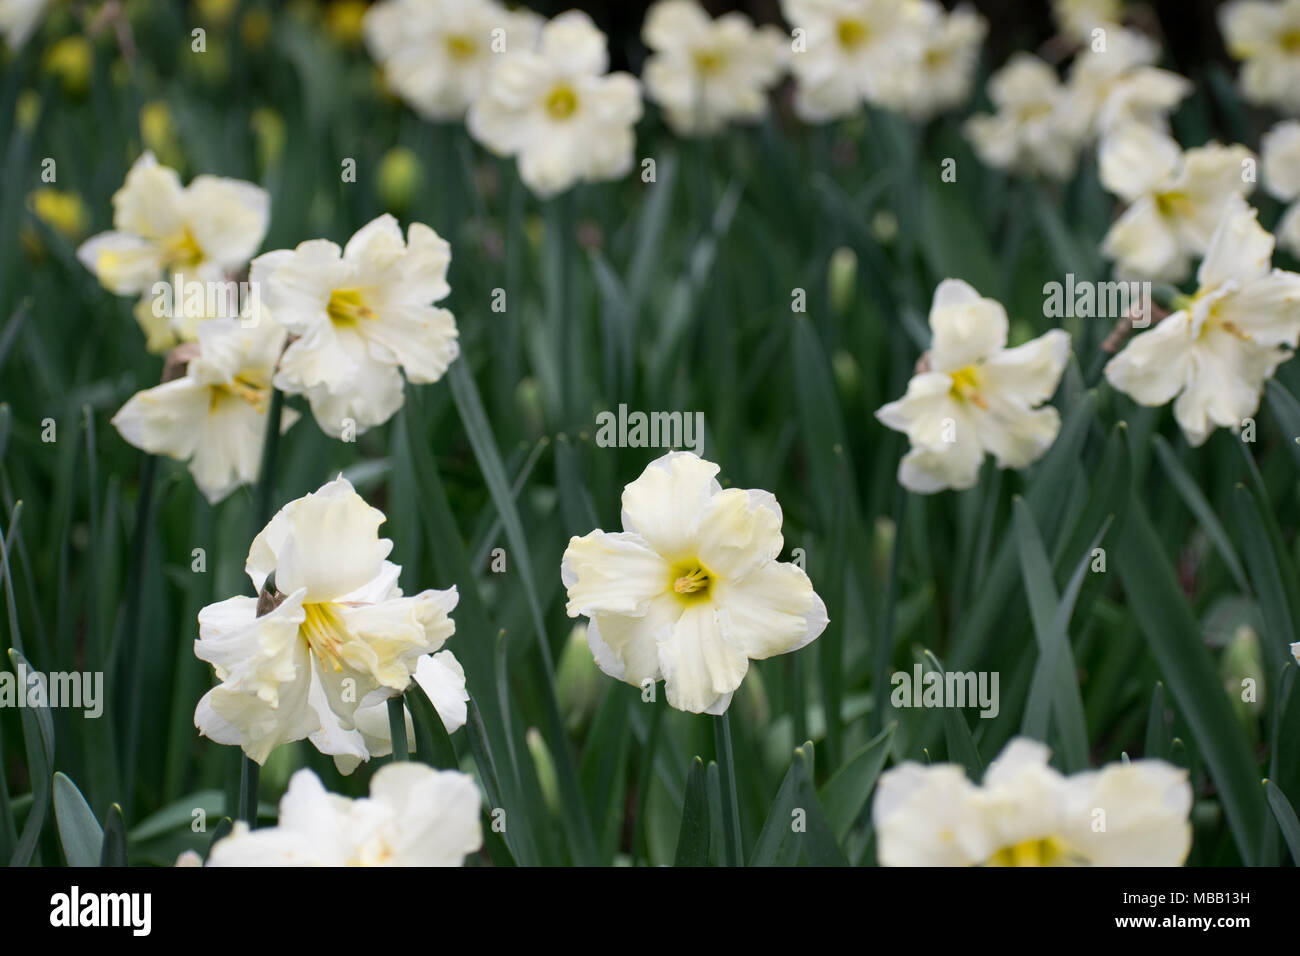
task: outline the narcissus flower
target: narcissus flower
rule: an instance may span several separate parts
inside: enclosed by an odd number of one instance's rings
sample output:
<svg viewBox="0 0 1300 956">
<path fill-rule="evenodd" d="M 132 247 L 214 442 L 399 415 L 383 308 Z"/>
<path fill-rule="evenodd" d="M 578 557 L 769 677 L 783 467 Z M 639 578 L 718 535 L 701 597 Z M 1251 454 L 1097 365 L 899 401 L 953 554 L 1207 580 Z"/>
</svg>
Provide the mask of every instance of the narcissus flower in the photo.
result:
<svg viewBox="0 0 1300 956">
<path fill-rule="evenodd" d="M 828 622 L 825 606 L 801 567 L 776 560 L 783 547 L 780 507 L 770 492 L 721 487 L 715 479 L 720 467 L 686 452 L 673 452 L 652 462 L 638 479 L 625 487 L 622 498 L 622 532 L 597 531 L 571 539 L 562 560 L 562 578 L 568 592 L 567 615 L 588 617 L 587 639 L 598 666 L 611 676 L 641 688 L 664 679 L 668 704 L 685 712 L 723 714 L 753 660 L 798 650 L 819 636 Z"/>
<path fill-rule="evenodd" d="M 36 29 L 53 0 L 0 0 L 0 35 L 4 35 L 6 43 L 12 51 L 22 47 Z"/>
<path fill-rule="evenodd" d="M 917 0 L 910 6 L 908 25 L 914 40 L 900 47 L 900 53 L 910 55 L 911 61 L 898 63 L 885 77 L 881 101 L 883 105 L 917 119 L 925 119 L 961 105 L 969 98 L 981 47 L 988 29 L 987 21 L 971 8 L 960 6 L 950 12 L 931 0 Z"/>
<path fill-rule="evenodd" d="M 251 831 L 245 822 L 236 823 L 231 834 L 214 844 L 207 866 L 459 866 L 483 845 L 480 823 L 481 797 L 472 778 L 457 771 L 437 770 L 416 762 L 388 764 L 377 771 L 370 783 L 369 797 L 355 800 L 329 793 L 310 769 L 296 771 L 280 804 L 277 825 Z"/>
<path fill-rule="evenodd" d="M 1238 0 L 1220 7 L 1218 14 L 1228 53 L 1243 63 L 1239 81 L 1244 95 L 1251 102 L 1262 105 L 1271 105 L 1291 114 L 1300 113 L 1300 0 Z"/>
<path fill-rule="evenodd" d="M 488 76 L 502 54 L 514 49 L 526 50 L 534 47 L 542 19 L 528 10 L 510 11 L 494 0 L 382 0 L 368 9 L 364 21 L 365 38 L 372 56 L 381 65 L 385 83 L 424 118 L 441 121 L 461 119 L 486 86 Z"/>
<path fill-rule="evenodd" d="M 260 256 L 254 265 L 266 274 L 261 295 L 277 321 L 295 336 L 282 358 L 274 385 L 288 393 L 306 395 L 321 429 L 339 438 L 350 421 L 356 434 L 386 421 L 404 404 L 402 370 L 413 384 L 437 382 L 460 353 L 453 313 L 432 304 L 451 292 L 445 277 L 450 260 L 450 245 L 425 224 L 411 223 L 405 239 L 395 218 L 386 213 L 360 229 L 342 249 L 328 240 L 309 240 L 290 250 L 279 250 Z"/>
<path fill-rule="evenodd" d="M 357 733 L 357 710 L 404 693 L 424 656 L 438 650 L 455 630 L 450 614 L 457 602 L 456 588 L 404 596 L 396 583 L 401 569 L 385 559 L 393 545 L 376 531 L 386 516 L 366 504 L 342 476 L 282 508 L 252 543 L 245 568 L 260 595 L 273 574 L 275 595 L 231 598 L 204 608 L 199 614 L 200 638 L 195 645 L 196 656 L 212 664 L 221 683 L 201 699 L 194 718 L 201 733 L 220 743 L 240 746 L 249 758 L 261 764 L 277 745 L 309 737 L 320 752 L 368 759 Z"/>
<path fill-rule="evenodd" d="M 1182 307 L 1150 330 L 1138 336 L 1107 364 L 1105 374 L 1111 384 L 1145 406 L 1160 406 L 1176 398 L 1174 414 L 1190 445 L 1200 446 L 1217 426 L 1238 430 L 1257 410 L 1264 385 L 1279 365 L 1290 357 L 1300 335 L 1300 275 L 1270 268 L 1274 237 L 1257 224 L 1257 214 L 1240 196 L 1231 197 L 1198 272 L 1198 292 L 1181 303 Z"/>
<path fill-rule="evenodd" d="M 548 197 L 563 192 L 578 182 L 620 178 L 633 166 L 634 126 L 643 114 L 639 82 L 629 73 L 608 73 L 607 39 L 586 14 L 573 9 L 545 23 L 536 49 L 512 48 L 502 55 L 482 94 L 468 111 L 467 126 L 473 137 L 498 156 L 517 155 L 521 179 L 537 196 Z"/>
<path fill-rule="evenodd" d="M 202 175 L 183 188 L 176 171 L 158 164 L 151 152 L 144 153 L 133 165 L 122 188 L 113 195 L 114 230 L 94 236 L 78 248 L 78 258 L 110 292 L 121 295 L 144 294 L 163 274 L 179 274 L 196 281 L 222 280 L 243 268 L 261 244 L 268 225 L 269 197 L 265 190 L 245 181 Z"/>
<path fill-rule="evenodd" d="M 1163 129 L 1167 127 L 1167 117 L 1193 89 L 1193 84 L 1181 75 L 1155 66 L 1160 47 L 1154 40 L 1134 30 L 1112 26 L 1096 44 L 1090 44 L 1077 55 L 1070 68 L 1066 89 L 1070 105 L 1065 115 L 1074 135 L 1085 141 L 1102 136 L 1121 123 L 1137 122 Z"/>
<path fill-rule="evenodd" d="M 1103 240 L 1102 253 L 1115 261 L 1120 274 L 1150 280 L 1181 282 L 1190 272 L 1192 258 L 1204 254 L 1231 196 L 1247 196 L 1254 188 L 1253 176 L 1246 176 L 1247 167 L 1255 161 L 1251 151 L 1242 146 L 1223 146 L 1215 143 L 1185 151 L 1167 134 L 1142 124 L 1128 123 L 1104 138 L 1099 151 L 1100 176 L 1104 186 L 1129 204 Z"/>
<path fill-rule="evenodd" d="M 789 38 L 774 27 L 756 28 L 746 15 L 732 11 L 715 20 L 694 0 L 660 0 L 648 10 L 641 34 L 651 53 L 644 66 L 643 76 L 649 97 L 662 105 L 667 121 L 676 133 L 687 136 L 718 132 L 727 122 L 758 120 L 767 110 L 767 92 L 781 75 Z"/>
<path fill-rule="evenodd" d="M 1290 120 L 1278 124 L 1263 136 L 1261 144 L 1263 177 L 1265 188 L 1269 194 L 1280 200 L 1291 204 L 1274 229 L 1278 242 L 1293 255 L 1300 257 L 1300 202 L 1295 201 L 1300 198 L 1300 121 Z"/>
<path fill-rule="evenodd" d="M 1002 304 L 981 296 L 964 281 L 948 279 L 937 288 L 929 318 L 933 339 L 924 370 L 911 379 L 904 397 L 877 410 L 876 417 L 888 427 L 907 434 L 912 447 L 900 462 L 898 477 L 904 487 L 921 494 L 973 487 L 987 452 L 994 455 L 999 468 L 1023 469 L 1041 457 L 1055 440 L 1061 424 L 1058 411 L 1045 403 L 1055 393 L 1069 355 L 1070 336 L 1059 328 L 1014 348 L 1007 349 L 1008 319 Z"/>
<path fill-rule="evenodd" d="M 259 475 L 271 393 L 271 376 L 285 340 L 285 332 L 266 317 L 248 328 L 233 319 L 216 319 L 199 326 L 197 354 L 189 360 L 183 376 L 135 394 L 111 420 L 127 442 L 146 452 L 186 461 L 199 489 L 210 502 L 217 503 L 240 485 L 254 483 Z M 299 416 L 287 408 L 282 414 L 280 429 L 287 430 Z"/>
<path fill-rule="evenodd" d="M 1122 0 L 1053 0 L 1052 5 L 1053 17 L 1061 34 L 1071 40 L 1082 43 L 1091 39 L 1093 31 L 1099 28 L 1109 30 L 1120 22 L 1122 14 Z"/>
<path fill-rule="evenodd" d="M 971 783 L 957 764 L 923 765 L 908 761 L 882 775 L 874 798 L 873 817 L 882 866 L 1180 866 L 1190 850 L 1192 791 L 1185 771 L 1161 760 L 1148 759 L 1110 765 L 1066 777 L 1048 765 L 1049 749 L 1037 741 L 1016 737 L 989 766 L 980 786 Z"/>
<path fill-rule="evenodd" d="M 1022 52 L 1014 55 L 988 82 L 988 94 L 997 110 L 995 114 L 976 114 L 965 123 L 964 131 L 982 162 L 991 167 L 1060 179 L 1067 179 L 1075 171 L 1079 142 L 1068 94 L 1052 66 L 1034 55 Z"/>
<path fill-rule="evenodd" d="M 790 68 L 796 79 L 795 112 L 807 122 L 823 122 L 857 112 L 864 102 L 885 106 L 894 71 L 917 60 L 922 35 L 917 26 L 915 5 L 894 0 L 782 0 L 782 12 L 794 31 Z"/>
</svg>

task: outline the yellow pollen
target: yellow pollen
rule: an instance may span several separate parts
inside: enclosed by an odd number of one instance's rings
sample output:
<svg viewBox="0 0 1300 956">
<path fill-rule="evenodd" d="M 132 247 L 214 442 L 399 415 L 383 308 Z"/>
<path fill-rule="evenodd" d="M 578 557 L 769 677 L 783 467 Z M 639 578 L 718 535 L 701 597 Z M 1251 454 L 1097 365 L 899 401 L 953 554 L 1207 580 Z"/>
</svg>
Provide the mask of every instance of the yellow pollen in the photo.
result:
<svg viewBox="0 0 1300 956">
<path fill-rule="evenodd" d="M 693 61 L 698 72 L 702 74 L 712 74 L 717 72 L 723 67 L 724 59 L 720 53 L 710 50 L 696 50 L 693 55 Z"/>
<path fill-rule="evenodd" d="M 989 858 L 986 865 L 1001 867 L 1039 867 L 1058 866 L 1070 862 L 1070 853 L 1067 847 L 1054 837 L 1050 836 L 1039 839 L 1033 839 L 1000 849 Z"/>
<path fill-rule="evenodd" d="M 1284 32 L 1279 39 L 1279 44 L 1286 53 L 1294 55 L 1300 53 L 1300 29 L 1293 28 Z"/>
<path fill-rule="evenodd" d="M 373 320 L 377 318 L 376 313 L 365 305 L 359 289 L 337 289 L 332 292 L 327 308 L 327 313 L 335 325 L 354 325 L 361 319 Z"/>
<path fill-rule="evenodd" d="M 690 601 L 708 598 L 712 583 L 712 573 L 697 560 L 690 560 L 677 565 L 671 570 L 672 590 L 681 600 Z"/>
<path fill-rule="evenodd" d="M 169 237 L 161 242 L 161 250 L 164 268 L 195 266 L 203 260 L 203 251 L 187 227 L 180 233 Z"/>
<path fill-rule="evenodd" d="M 230 383 L 212 387 L 210 409 L 214 409 L 224 399 L 228 398 L 241 400 L 253 406 L 255 410 L 261 414 L 265 414 L 269 406 L 270 390 L 266 383 L 247 374 L 240 374 Z"/>
<path fill-rule="evenodd" d="M 956 400 L 968 401 L 980 408 L 984 409 L 988 407 L 987 403 L 978 392 L 979 382 L 978 371 L 975 365 L 970 365 L 950 374 L 952 382 L 950 393 Z"/>
<path fill-rule="evenodd" d="M 553 119 L 566 119 L 574 113 L 578 106 L 578 98 L 572 87 L 566 84 L 562 84 L 553 88 L 547 96 L 545 102 L 545 109 Z"/>
<path fill-rule="evenodd" d="M 1176 192 L 1165 192 L 1155 195 L 1155 201 L 1158 212 L 1165 217 L 1176 215 L 1189 216 L 1193 211 L 1193 205 L 1189 197 L 1182 193 Z"/>
<path fill-rule="evenodd" d="M 448 52 L 452 59 L 462 61 L 473 58 L 479 46 L 473 38 L 462 35 L 451 35 L 446 38 L 446 45 Z"/>
<path fill-rule="evenodd" d="M 343 670 L 341 657 L 343 644 L 347 638 L 348 632 L 339 612 L 338 605 L 323 602 L 303 604 L 305 619 L 299 631 L 311 651 L 317 655 L 323 665 L 330 665 L 336 673 Z"/>
<path fill-rule="evenodd" d="M 836 28 L 836 34 L 838 42 L 843 48 L 851 50 L 861 46 L 868 40 L 871 31 L 863 21 L 855 19 L 845 19 L 838 22 Z"/>
</svg>

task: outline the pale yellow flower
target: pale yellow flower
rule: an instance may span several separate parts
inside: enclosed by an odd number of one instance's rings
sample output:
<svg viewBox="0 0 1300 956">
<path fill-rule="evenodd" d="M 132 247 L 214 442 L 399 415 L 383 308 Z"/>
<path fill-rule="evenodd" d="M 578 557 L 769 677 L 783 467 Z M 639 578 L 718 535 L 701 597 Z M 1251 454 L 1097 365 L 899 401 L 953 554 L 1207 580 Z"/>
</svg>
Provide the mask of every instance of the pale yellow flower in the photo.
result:
<svg viewBox="0 0 1300 956">
<path fill-rule="evenodd" d="M 1245 98 L 1257 104 L 1274 106 L 1290 114 L 1300 113 L 1300 0 L 1237 0 L 1218 9 L 1220 24 L 1229 53 L 1243 63 L 1239 80 Z"/>
</svg>

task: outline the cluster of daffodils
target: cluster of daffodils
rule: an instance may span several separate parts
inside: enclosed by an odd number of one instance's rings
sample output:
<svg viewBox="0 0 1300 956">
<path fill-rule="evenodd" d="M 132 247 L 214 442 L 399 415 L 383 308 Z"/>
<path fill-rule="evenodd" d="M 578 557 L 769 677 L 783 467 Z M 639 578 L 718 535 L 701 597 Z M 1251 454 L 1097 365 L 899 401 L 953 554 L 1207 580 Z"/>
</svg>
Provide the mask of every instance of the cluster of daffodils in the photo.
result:
<svg viewBox="0 0 1300 956">
<path fill-rule="evenodd" d="M 1238 431 L 1257 410 L 1265 384 L 1280 364 L 1290 358 L 1300 336 L 1300 275 L 1270 268 L 1275 239 L 1257 222 L 1257 213 L 1241 197 L 1231 196 L 1198 270 L 1196 293 L 1177 302 L 1177 311 L 1134 339 L 1104 369 L 1109 383 L 1144 406 L 1160 406 L 1174 400 L 1174 416 L 1191 446 L 1200 446 L 1218 426 Z"/>
<path fill-rule="evenodd" d="M 247 182 L 200 175 L 184 188 L 176 172 L 146 153 L 135 163 L 113 199 L 115 230 L 94 236 L 79 247 L 78 258 L 113 294 L 141 296 L 136 312 L 151 351 L 169 353 L 163 384 L 134 395 L 112 420 L 126 441 L 146 452 L 188 462 L 198 488 L 213 503 L 258 478 L 274 389 L 304 398 L 322 430 L 345 441 L 387 421 L 404 403 L 405 385 L 437 382 L 460 353 L 453 313 L 434 304 L 448 295 L 449 244 L 424 224 L 412 223 L 404 236 L 395 218 L 385 214 L 360 229 L 342 249 L 328 240 L 305 241 L 295 249 L 271 251 L 251 261 L 267 230 L 269 202 L 266 192 Z M 286 430 L 298 416 L 285 409 L 274 427 Z M 235 280 L 247 268 L 247 281 Z"/>
<path fill-rule="evenodd" d="M 232 833 L 214 844 L 207 865 L 216 867 L 335 866 L 461 866 L 466 856 L 478 851 L 483 843 L 479 819 L 481 800 L 473 778 L 455 771 L 438 771 L 418 763 L 393 763 L 380 768 L 371 779 L 369 797 L 355 800 L 328 793 L 316 775 L 306 768 L 295 773 L 279 806 L 278 825 L 253 831 L 243 822 L 236 823 Z"/>
<path fill-rule="evenodd" d="M 907 761 L 882 775 L 875 794 L 872 813 L 882 866 L 1180 866 L 1190 850 L 1192 830 L 1189 820 L 1193 797 L 1186 771 L 1160 760 L 1138 760 L 1065 777 L 1049 765 L 1049 749 L 1036 741 L 1016 737 L 989 766 L 980 785 L 972 784 L 959 764 L 923 765 Z"/>
<path fill-rule="evenodd" d="M 361 761 L 393 752 L 386 716 L 387 701 L 404 693 L 414 680 L 426 691 L 450 732 L 465 722 L 464 673 L 450 652 L 436 653 L 455 630 L 450 614 L 457 602 L 456 588 L 404 596 L 397 582 L 401 568 L 386 560 L 393 543 L 377 534 L 386 516 L 363 501 L 347 480 L 340 477 L 281 509 L 252 543 L 245 568 L 259 597 L 235 596 L 202 609 L 195 655 L 212 665 L 220 683 L 199 701 L 194 720 L 201 733 L 219 743 L 241 747 L 249 759 L 261 764 L 278 745 L 308 738 L 320 752 L 334 756 L 340 771 L 349 772 Z"/>
<path fill-rule="evenodd" d="M 1236 0 L 1219 8 L 1219 19 L 1226 46 L 1233 57 L 1243 62 L 1240 74 L 1240 85 L 1245 96 L 1250 102 L 1273 107 L 1292 115 L 1300 113 L 1300 0 Z"/>
<path fill-rule="evenodd" d="M 669 705 L 693 713 L 724 714 L 748 670 L 750 659 L 764 659 L 801 648 L 819 636 L 828 623 L 826 608 L 802 568 L 777 560 L 783 546 L 781 509 L 771 494 L 760 490 L 722 489 L 716 479 L 720 466 L 679 451 L 657 459 L 622 492 L 622 532 L 597 531 L 571 539 L 562 560 L 562 579 L 568 594 L 567 614 L 588 617 L 587 638 L 598 667 L 610 676 L 645 689 L 662 679 Z"/>
<path fill-rule="evenodd" d="M 1069 355 L 1070 336 L 1057 328 L 1014 348 L 1007 349 L 1008 319 L 1002 304 L 981 296 L 965 282 L 949 279 L 937 287 L 929 318 L 933 342 L 902 398 L 879 409 L 875 414 L 883 424 L 908 436 L 911 447 L 899 464 L 898 479 L 905 488 L 921 494 L 973 487 L 987 452 L 994 455 L 999 468 L 1023 469 L 1040 458 L 1054 442 L 1061 425 L 1058 411 L 1045 403 L 1057 389 Z"/>
</svg>

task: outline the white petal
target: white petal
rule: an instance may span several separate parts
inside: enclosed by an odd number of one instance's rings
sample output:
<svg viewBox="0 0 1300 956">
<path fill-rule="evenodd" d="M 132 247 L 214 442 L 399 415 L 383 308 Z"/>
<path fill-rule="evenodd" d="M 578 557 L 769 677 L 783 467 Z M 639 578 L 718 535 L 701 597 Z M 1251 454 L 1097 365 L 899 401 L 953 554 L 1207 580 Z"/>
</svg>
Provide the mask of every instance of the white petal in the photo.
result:
<svg viewBox="0 0 1300 956">
<path fill-rule="evenodd" d="M 1005 344 L 1008 326 L 1006 312 L 1000 303 L 980 296 L 970 285 L 960 280 L 949 279 L 941 283 L 936 290 L 929 320 L 933 333 L 931 352 L 931 368 L 941 372 L 953 372 L 975 363 L 993 354 Z"/>
<path fill-rule="evenodd" d="M 734 692 L 739 686 L 748 670 L 749 660 L 743 652 L 732 645 L 724 638 L 715 619 L 714 611 L 708 602 L 700 602 L 686 607 L 667 638 L 659 644 L 660 669 L 664 675 L 667 700 L 672 707 L 694 713 L 702 713 L 716 704 L 719 697 Z"/>
</svg>

